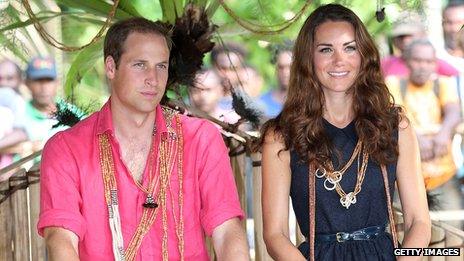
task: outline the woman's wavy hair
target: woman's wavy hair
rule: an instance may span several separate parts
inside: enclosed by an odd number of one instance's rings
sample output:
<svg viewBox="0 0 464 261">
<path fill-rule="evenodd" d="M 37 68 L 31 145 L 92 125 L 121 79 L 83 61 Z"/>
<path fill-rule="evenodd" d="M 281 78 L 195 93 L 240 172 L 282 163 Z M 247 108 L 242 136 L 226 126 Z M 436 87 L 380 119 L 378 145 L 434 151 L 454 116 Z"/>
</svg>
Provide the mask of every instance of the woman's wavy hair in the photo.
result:
<svg viewBox="0 0 464 261">
<path fill-rule="evenodd" d="M 315 32 L 318 26 L 329 21 L 350 23 L 354 27 L 356 45 L 361 57 L 361 66 L 359 74 L 353 86 L 349 91 L 353 93 L 353 108 L 355 115 L 355 126 L 359 139 L 363 141 L 365 148 L 376 163 L 385 164 L 393 162 L 398 156 L 397 140 L 393 134 L 398 127 L 398 122 L 403 116 L 401 108 L 395 107 L 393 98 L 384 82 L 380 67 L 380 56 L 375 44 L 362 22 L 353 11 L 338 4 L 328 4 L 318 8 L 308 17 L 298 35 L 293 52 L 294 60 L 292 64 L 288 96 L 281 113 L 275 118 L 265 123 L 262 129 L 263 137 L 271 130 L 282 138 L 285 144 L 286 150 L 290 149 L 296 151 L 302 161 L 328 167 L 327 163 L 331 160 L 334 150 L 329 138 L 324 130 L 323 119 L 323 109 L 325 101 L 322 86 L 315 73 L 314 62 L 314 42 Z"/>
</svg>

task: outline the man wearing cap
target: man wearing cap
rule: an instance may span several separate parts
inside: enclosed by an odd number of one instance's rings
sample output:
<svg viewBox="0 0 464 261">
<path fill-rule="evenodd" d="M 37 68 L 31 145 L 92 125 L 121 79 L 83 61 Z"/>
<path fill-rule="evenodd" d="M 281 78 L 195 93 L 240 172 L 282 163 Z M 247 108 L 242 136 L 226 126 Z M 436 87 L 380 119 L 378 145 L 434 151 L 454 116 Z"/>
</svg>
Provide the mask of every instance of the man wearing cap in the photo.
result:
<svg viewBox="0 0 464 261">
<path fill-rule="evenodd" d="M 20 120 L 15 119 L 16 123 L 15 130 L 0 140 L 0 149 L 28 140 L 36 142 L 44 142 L 54 134 L 64 128 L 51 128 L 57 121 L 51 117 L 56 109 L 55 103 L 58 84 L 55 62 L 52 58 L 46 57 L 34 57 L 29 63 L 26 72 L 26 85 L 31 93 L 32 99 L 24 105 L 24 114 Z"/>
<path fill-rule="evenodd" d="M 400 52 L 400 56 L 394 56 L 394 55 L 384 58 L 381 62 L 381 66 L 385 77 L 393 75 L 404 77 L 409 74 L 409 70 L 404 58 L 402 55 L 405 47 L 415 39 L 426 37 L 425 29 L 420 17 L 416 14 L 412 13 L 406 13 L 396 21 L 393 25 L 391 33 L 392 41 L 396 49 Z M 439 59 L 438 58 L 436 70 L 437 74 L 445 76 L 454 76 L 458 74 L 458 71 L 454 67 L 443 60 Z"/>
</svg>

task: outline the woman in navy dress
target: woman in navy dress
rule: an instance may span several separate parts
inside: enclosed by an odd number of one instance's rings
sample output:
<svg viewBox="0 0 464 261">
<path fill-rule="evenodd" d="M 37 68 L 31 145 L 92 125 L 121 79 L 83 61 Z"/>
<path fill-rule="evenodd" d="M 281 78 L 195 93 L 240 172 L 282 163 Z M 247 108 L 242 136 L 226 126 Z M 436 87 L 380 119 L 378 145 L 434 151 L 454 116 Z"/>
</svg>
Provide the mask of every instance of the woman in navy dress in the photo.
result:
<svg viewBox="0 0 464 261">
<path fill-rule="evenodd" d="M 263 126 L 263 150 L 262 169 L 263 180 L 262 203 L 264 227 L 264 238 L 269 254 L 276 260 L 396 260 L 392 249 L 398 245 L 394 228 L 391 204 L 395 183 L 397 183 L 404 216 L 405 236 L 401 247 L 425 247 L 429 244 L 431 226 L 426 200 L 424 184 L 420 172 L 420 158 L 415 132 L 400 108 L 395 106 L 381 74 L 378 50 L 360 19 L 350 10 L 340 5 L 331 4 L 317 8 L 305 22 L 295 43 L 288 97 L 282 112 Z M 306 242 L 297 247 L 289 241 L 288 222 L 289 196 Z"/>
</svg>

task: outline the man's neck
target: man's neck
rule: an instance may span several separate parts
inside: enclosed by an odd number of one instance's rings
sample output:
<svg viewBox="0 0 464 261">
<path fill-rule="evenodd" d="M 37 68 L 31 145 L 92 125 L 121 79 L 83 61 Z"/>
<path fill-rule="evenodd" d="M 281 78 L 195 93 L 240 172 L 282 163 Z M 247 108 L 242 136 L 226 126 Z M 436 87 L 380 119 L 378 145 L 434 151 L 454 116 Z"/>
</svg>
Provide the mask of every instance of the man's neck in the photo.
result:
<svg viewBox="0 0 464 261">
<path fill-rule="evenodd" d="M 33 99 L 31 103 L 34 108 L 39 111 L 46 115 L 52 115 L 56 110 L 56 105 L 53 103 L 52 103 L 48 105 L 43 105 L 36 103 Z"/>
<path fill-rule="evenodd" d="M 125 110 L 119 106 L 112 106 L 111 112 L 112 112 L 113 125 L 114 127 L 116 138 L 120 141 L 125 140 L 142 139 L 146 139 L 152 135 L 155 122 L 156 111 L 148 113 L 141 113 L 137 114 Z"/>
<path fill-rule="evenodd" d="M 287 97 L 287 93 L 288 93 L 286 88 L 282 87 L 281 87 L 273 92 L 272 93 L 273 98 L 277 101 L 283 104 L 285 101 Z"/>
</svg>

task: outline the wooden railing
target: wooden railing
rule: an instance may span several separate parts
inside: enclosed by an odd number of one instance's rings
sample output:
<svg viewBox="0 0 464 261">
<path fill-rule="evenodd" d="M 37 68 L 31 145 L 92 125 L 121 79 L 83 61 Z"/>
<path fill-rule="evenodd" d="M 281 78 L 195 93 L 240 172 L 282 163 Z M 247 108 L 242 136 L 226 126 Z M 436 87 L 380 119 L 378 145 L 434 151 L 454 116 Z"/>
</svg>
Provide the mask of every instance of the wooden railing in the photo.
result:
<svg viewBox="0 0 464 261">
<path fill-rule="evenodd" d="M 46 260 L 45 246 L 41 237 L 37 235 L 36 228 L 39 212 L 39 170 L 37 164 L 28 170 L 22 167 L 26 163 L 41 155 L 39 151 L 0 171 L 0 175 L 9 171 L 15 171 L 9 180 L 0 182 L 0 261 L 21 260 Z M 259 165 L 261 158 L 259 152 L 251 155 L 253 166 L 253 192 L 252 213 L 246 213 L 253 216 L 254 232 L 254 255 L 252 259 L 259 261 L 272 260 L 267 253 L 263 240 L 263 232 L 261 210 L 261 169 Z M 434 221 L 432 228 L 432 240 L 430 247 L 461 247 L 461 257 L 431 257 L 423 260 L 464 260 L 464 232 L 441 222 Z M 246 209 L 246 196 L 247 192 L 245 169 L 245 153 L 231 157 L 231 161 L 243 209 Z M 299 244 L 304 240 L 294 221 L 290 226 L 295 233 L 291 241 Z M 396 216 L 400 239 L 402 239 L 402 213 L 397 209 Z M 212 253 L 211 245 L 208 250 Z"/>
<path fill-rule="evenodd" d="M 45 255 L 45 248 L 43 240 L 36 232 L 36 225 L 38 220 L 40 203 L 39 178 L 39 169 L 37 164 L 27 170 L 22 166 L 40 156 L 40 152 L 36 152 L 5 168 L 0 171 L 0 175 L 9 175 L 13 172 L 12 176 L 7 180 L 0 182 L 0 260 L 4 261 L 15 260 L 21 261 L 30 260 L 46 260 Z"/>
</svg>

